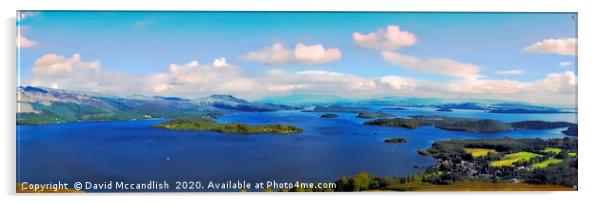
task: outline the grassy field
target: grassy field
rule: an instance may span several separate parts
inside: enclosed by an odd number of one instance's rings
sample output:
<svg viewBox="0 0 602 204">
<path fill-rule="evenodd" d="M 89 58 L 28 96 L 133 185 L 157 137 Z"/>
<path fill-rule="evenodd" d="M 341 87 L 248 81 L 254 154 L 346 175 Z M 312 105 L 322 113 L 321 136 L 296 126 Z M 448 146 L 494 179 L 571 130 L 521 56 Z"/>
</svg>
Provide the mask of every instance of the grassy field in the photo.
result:
<svg viewBox="0 0 602 204">
<path fill-rule="evenodd" d="M 552 164 L 557 164 L 562 162 L 564 160 L 553 158 L 548 158 L 548 159 L 542 162 L 536 163 L 531 166 L 531 169 L 535 169 L 544 168 Z"/>
<path fill-rule="evenodd" d="M 494 167 L 498 167 L 511 166 L 518 162 L 525 161 L 529 161 L 534 158 L 537 157 L 541 157 L 541 155 L 529 152 L 518 152 L 511 154 L 505 155 L 503 160 L 495 161 L 491 162 L 490 165 Z"/>
<path fill-rule="evenodd" d="M 521 183 L 492 183 L 476 181 L 466 181 L 458 183 L 447 185 L 436 185 L 428 183 L 420 182 L 413 182 L 401 184 L 398 184 L 390 186 L 389 190 L 406 191 L 574 191 L 575 189 L 569 187 L 557 185 L 533 185 Z"/>
<path fill-rule="evenodd" d="M 553 148 L 547 147 L 549 148 L 546 148 L 542 151 L 545 153 L 551 153 L 558 154 L 563 150 L 559 148 Z"/>
<path fill-rule="evenodd" d="M 494 153 L 497 151 L 493 149 L 479 148 L 464 148 L 464 151 L 469 154 L 474 158 L 483 157 L 481 156 L 486 156 L 490 153 Z"/>
</svg>

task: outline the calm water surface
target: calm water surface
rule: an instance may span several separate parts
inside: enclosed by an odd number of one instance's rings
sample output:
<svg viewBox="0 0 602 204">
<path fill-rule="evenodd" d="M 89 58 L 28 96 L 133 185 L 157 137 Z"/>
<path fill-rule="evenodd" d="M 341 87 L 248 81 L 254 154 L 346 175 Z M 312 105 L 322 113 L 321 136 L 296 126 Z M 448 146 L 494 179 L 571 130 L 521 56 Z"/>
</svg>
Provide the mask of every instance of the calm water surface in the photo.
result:
<svg viewBox="0 0 602 204">
<path fill-rule="evenodd" d="M 151 125 L 161 123 L 165 120 L 110 121 L 106 122 L 81 122 L 36 126 L 17 126 L 17 182 L 26 181 L 31 183 L 88 181 L 101 182 L 109 180 L 118 180 L 132 182 L 147 182 L 151 180 L 192 180 L 222 182 L 230 180 L 246 180 L 252 182 L 271 180 L 293 182 L 298 180 L 306 182 L 331 181 L 338 179 L 343 175 L 353 175 L 363 170 L 379 176 L 401 176 L 423 171 L 418 166 L 427 166 L 434 163 L 434 159 L 416 154 L 416 150 L 427 148 L 435 141 L 456 138 L 497 138 L 507 136 L 525 138 L 539 138 L 563 137 L 562 129 L 540 130 L 525 130 L 486 134 L 442 130 L 432 127 L 423 127 L 413 130 L 398 128 L 360 125 L 365 119 L 355 118 L 355 114 L 338 112 L 339 118 L 320 118 L 318 113 L 310 113 L 295 111 L 279 111 L 263 113 L 235 113 L 218 118 L 220 122 L 242 122 L 252 124 L 286 123 L 303 128 L 303 133 L 287 135 L 253 134 L 229 134 L 201 131 L 177 131 L 152 128 Z M 489 118 L 505 121 L 531 120 L 564 121 L 575 122 L 576 114 L 495 114 L 473 111 L 436 112 L 432 109 L 420 108 L 411 108 L 403 111 L 386 110 L 399 116 L 422 114 L 438 114 L 458 117 Z M 407 143 L 388 144 L 383 142 L 385 138 L 402 137 L 408 139 Z"/>
</svg>

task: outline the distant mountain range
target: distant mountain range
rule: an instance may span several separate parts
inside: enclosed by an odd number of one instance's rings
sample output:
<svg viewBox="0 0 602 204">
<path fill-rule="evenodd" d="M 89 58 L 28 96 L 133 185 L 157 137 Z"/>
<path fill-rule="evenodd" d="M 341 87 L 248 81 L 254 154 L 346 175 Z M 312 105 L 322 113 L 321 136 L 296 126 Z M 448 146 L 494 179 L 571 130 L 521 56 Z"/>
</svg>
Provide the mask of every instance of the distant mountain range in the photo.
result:
<svg viewBox="0 0 602 204">
<path fill-rule="evenodd" d="M 458 103 L 448 104 L 436 105 L 437 108 L 446 109 L 454 109 L 477 110 L 482 110 L 487 111 L 491 113 L 572 113 L 576 111 L 570 110 L 558 108 L 541 106 L 527 104 L 521 103 L 508 103 L 504 102 L 500 103 L 487 104 L 468 102 L 470 103 Z"/>
<path fill-rule="evenodd" d="M 236 112 L 262 112 L 284 110 L 298 110 L 328 112 L 366 112 L 363 110 L 382 109 L 393 107 L 400 110 L 404 107 L 430 107 L 449 110 L 458 109 L 483 110 L 493 113 L 559 113 L 576 112 L 571 110 L 520 103 L 513 103 L 492 101 L 478 102 L 450 102 L 450 100 L 433 98 L 390 97 L 371 99 L 352 100 L 335 97 L 308 95 L 298 95 L 294 97 L 289 97 L 265 99 L 258 102 L 252 102 L 229 95 L 213 95 L 199 99 L 190 99 L 175 97 L 135 95 L 128 97 L 120 97 L 88 92 L 63 90 L 29 86 L 17 87 L 17 99 L 18 105 L 17 124 L 43 124 L 76 121 L 125 120 L 163 118 L 189 118 L 193 117 L 214 118 L 227 113 Z"/>
<path fill-rule="evenodd" d="M 17 125 L 58 123 L 74 121 L 124 120 L 162 118 L 182 118 L 199 117 L 212 118 L 226 113 L 239 111 L 260 112 L 293 109 L 293 107 L 265 103 L 251 102 L 228 95 L 214 95 L 197 100 L 193 100 L 176 97 L 148 96 L 136 95 L 128 98 L 124 97 L 109 96 L 100 94 L 75 91 L 70 91 L 28 86 L 17 88 L 18 111 L 17 116 Z"/>
<path fill-rule="evenodd" d="M 200 99 L 199 103 L 203 105 L 209 106 L 220 109 L 237 111 L 250 112 L 264 112 L 280 110 L 289 109 L 296 109 L 292 106 L 278 105 L 270 103 L 253 102 L 249 102 L 245 100 L 234 97 L 230 95 L 212 95 L 205 98 Z"/>
<path fill-rule="evenodd" d="M 385 107 L 399 109 L 403 109 L 403 107 L 425 107 L 436 108 L 440 110 L 447 110 L 452 111 L 453 109 L 472 110 L 480 110 L 492 113 L 575 113 L 576 109 L 557 107 L 553 107 L 517 102 L 511 102 L 495 100 L 454 99 L 432 98 L 402 97 L 387 97 L 367 99 L 347 99 L 335 97 L 307 95 L 292 95 L 288 96 L 271 97 L 262 99 L 263 102 L 281 102 L 277 104 L 291 104 L 303 106 L 313 106 L 318 107 L 335 104 L 339 106 L 358 107 L 358 106 L 369 107 Z M 302 96 L 313 97 L 313 98 L 301 100 Z M 341 110 L 336 111 L 341 113 Z"/>
</svg>

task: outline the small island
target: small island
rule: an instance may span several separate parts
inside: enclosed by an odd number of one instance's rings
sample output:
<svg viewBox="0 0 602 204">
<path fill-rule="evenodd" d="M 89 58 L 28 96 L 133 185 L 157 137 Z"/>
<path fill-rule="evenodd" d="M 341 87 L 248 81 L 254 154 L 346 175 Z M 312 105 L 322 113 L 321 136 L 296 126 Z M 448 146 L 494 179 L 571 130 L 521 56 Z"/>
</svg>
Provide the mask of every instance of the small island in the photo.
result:
<svg viewBox="0 0 602 204">
<path fill-rule="evenodd" d="M 528 121 L 523 121 L 515 122 L 511 123 L 512 127 L 516 129 L 549 129 L 562 128 L 574 126 L 575 124 L 567 122 L 551 122 L 536 120 L 530 120 Z"/>
<path fill-rule="evenodd" d="M 388 139 L 385 139 L 384 142 L 387 143 L 406 143 L 407 141 L 407 139 L 403 138 L 392 138 Z"/>
<path fill-rule="evenodd" d="M 356 118 L 370 118 L 387 117 L 393 117 L 394 115 L 388 113 L 378 112 L 364 112 L 357 114 Z"/>
<path fill-rule="evenodd" d="M 364 107 L 351 106 L 341 105 L 336 104 L 334 105 L 319 105 L 310 110 L 304 110 L 301 112 L 336 112 L 355 113 L 367 112 L 371 111 L 370 108 Z"/>
<path fill-rule="evenodd" d="M 393 119 L 378 119 L 364 122 L 363 124 L 366 125 L 382 126 L 389 127 L 403 127 L 409 129 L 415 129 L 422 126 L 427 125 L 432 125 L 433 123 L 429 121 L 414 119 L 413 119 L 391 118 Z"/>
<path fill-rule="evenodd" d="M 323 114 L 319 116 L 322 118 L 334 118 L 338 117 L 338 115 L 330 113 L 328 114 Z"/>
<path fill-rule="evenodd" d="M 545 114 L 564 113 L 573 113 L 569 111 L 564 111 L 550 108 L 546 109 L 535 109 L 517 108 L 513 108 L 511 109 L 496 109 L 488 111 L 490 113 L 503 113 L 526 114 L 524 113 L 531 114 Z"/>
<path fill-rule="evenodd" d="M 512 126 L 506 123 L 500 121 L 488 119 L 449 119 L 447 120 L 441 120 L 435 122 L 435 127 L 446 130 L 461 131 L 467 132 L 482 133 L 488 133 L 503 132 L 512 130 Z"/>
<path fill-rule="evenodd" d="M 294 126 L 283 124 L 257 125 L 251 125 L 240 123 L 218 123 L 212 120 L 201 118 L 196 118 L 194 119 L 177 119 L 169 121 L 153 126 L 153 127 L 160 128 L 175 130 L 190 130 L 211 131 L 223 133 L 259 134 L 264 133 L 269 134 L 282 134 L 299 133 L 303 131 L 302 129 Z"/>
<path fill-rule="evenodd" d="M 452 112 L 452 109 L 448 108 L 447 108 L 443 107 L 445 108 L 440 108 L 435 111 L 442 112 Z"/>
<path fill-rule="evenodd" d="M 512 129 L 511 125 L 499 121 L 486 119 L 477 119 L 455 118 L 439 116 L 413 116 L 413 118 L 405 119 L 400 118 L 384 119 L 380 119 L 364 122 L 364 125 L 371 125 L 393 127 L 403 127 L 409 129 L 415 129 L 422 126 L 434 126 L 441 129 L 458 131 L 482 133 L 501 132 L 508 131 Z"/>
<path fill-rule="evenodd" d="M 523 121 L 508 123 L 496 120 L 488 119 L 461 118 L 432 115 L 416 115 L 409 118 L 383 118 L 364 122 L 363 125 L 370 125 L 390 127 L 403 127 L 409 129 L 415 129 L 422 126 L 433 126 L 437 128 L 446 130 L 470 132 L 481 133 L 489 133 L 504 132 L 513 130 L 532 129 L 545 129 L 568 128 L 561 132 L 566 135 L 573 136 L 577 136 L 577 124 L 566 122 L 529 121 Z"/>
<path fill-rule="evenodd" d="M 407 110 L 407 108 L 399 107 L 386 107 L 381 109 L 385 110 Z"/>
</svg>

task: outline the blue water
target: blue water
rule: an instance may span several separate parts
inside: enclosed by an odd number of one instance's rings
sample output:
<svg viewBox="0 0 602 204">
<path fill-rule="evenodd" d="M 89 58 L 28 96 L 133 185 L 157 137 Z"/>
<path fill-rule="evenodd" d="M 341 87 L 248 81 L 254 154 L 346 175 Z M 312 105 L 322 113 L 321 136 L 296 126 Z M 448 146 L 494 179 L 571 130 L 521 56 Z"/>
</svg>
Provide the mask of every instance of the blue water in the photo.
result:
<svg viewBox="0 0 602 204">
<path fill-rule="evenodd" d="M 562 129 L 540 130 L 523 130 L 488 134 L 441 130 L 433 127 L 423 127 L 413 130 L 401 128 L 370 126 L 361 125 L 365 119 L 355 118 L 355 114 L 338 112 L 339 118 L 320 118 L 318 113 L 290 111 L 259 113 L 235 113 L 218 118 L 220 122 L 242 122 L 252 124 L 286 123 L 303 128 L 304 133 L 285 135 L 257 134 L 229 134 L 201 131 L 180 131 L 152 128 L 151 125 L 161 123 L 165 120 L 147 120 L 69 123 L 37 126 L 17 126 L 17 182 L 37 183 L 87 181 L 102 182 L 110 180 L 133 182 L 147 182 L 151 180 L 186 181 L 190 180 L 222 182 L 230 180 L 246 180 L 250 182 L 273 180 L 281 182 L 323 182 L 337 180 L 343 175 L 353 175 L 363 170 L 379 176 L 401 176 L 424 171 L 414 166 L 428 166 L 435 162 L 433 158 L 418 155 L 415 150 L 427 148 L 435 141 L 456 138 L 497 138 L 507 136 L 525 138 L 538 138 L 564 137 Z M 575 121 L 575 114 L 494 114 L 475 111 L 435 112 L 429 109 L 413 109 L 404 111 L 387 110 L 399 116 L 422 114 L 443 114 L 459 117 L 493 118 L 505 121 L 536 119 L 551 121 Z M 393 137 L 402 137 L 408 139 L 407 143 L 387 144 L 382 140 Z"/>
</svg>

